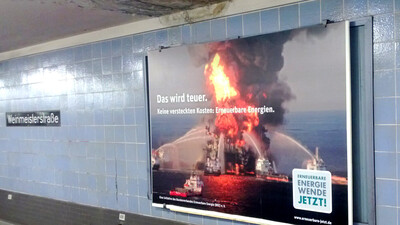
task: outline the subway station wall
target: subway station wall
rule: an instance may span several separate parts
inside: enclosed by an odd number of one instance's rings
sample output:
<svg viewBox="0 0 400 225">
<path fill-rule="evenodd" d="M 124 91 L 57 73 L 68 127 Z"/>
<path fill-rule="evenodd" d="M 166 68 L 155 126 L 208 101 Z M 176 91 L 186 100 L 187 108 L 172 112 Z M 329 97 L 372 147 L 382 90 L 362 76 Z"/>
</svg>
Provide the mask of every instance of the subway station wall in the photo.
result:
<svg viewBox="0 0 400 225">
<path fill-rule="evenodd" d="M 151 202 L 148 198 L 149 186 L 148 145 L 144 81 L 144 57 L 147 51 L 156 49 L 160 46 L 171 46 L 237 38 L 239 36 L 249 36 L 317 24 L 326 19 L 337 21 L 372 16 L 374 20 L 374 74 L 375 142 L 377 221 L 379 225 L 400 224 L 400 132 L 398 124 L 400 120 L 400 105 L 398 97 L 400 93 L 400 0 L 317 0 L 253 12 L 245 14 L 113 39 L 0 62 L 0 189 L 13 191 L 65 201 L 197 224 L 242 224 L 231 221 L 178 213 L 151 207 Z M 61 127 L 5 127 L 5 112 L 36 111 L 41 110 L 61 110 Z"/>
</svg>

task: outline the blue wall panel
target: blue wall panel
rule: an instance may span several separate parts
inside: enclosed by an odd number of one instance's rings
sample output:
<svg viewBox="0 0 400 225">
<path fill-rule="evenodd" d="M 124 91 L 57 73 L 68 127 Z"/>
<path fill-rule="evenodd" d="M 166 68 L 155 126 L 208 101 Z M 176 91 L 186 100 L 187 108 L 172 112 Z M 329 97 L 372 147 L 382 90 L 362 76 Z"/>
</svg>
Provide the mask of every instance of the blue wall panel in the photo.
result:
<svg viewBox="0 0 400 225">
<path fill-rule="evenodd" d="M 400 135 L 397 127 L 400 109 L 397 99 L 399 95 L 400 44 L 400 0 L 317 0 L 271 9 L 265 9 L 247 14 L 224 18 L 104 41 L 0 62 L 0 118 L 10 111 L 27 111 L 61 109 L 62 126 L 53 128 L 8 128 L 0 119 L 0 188 L 89 205 L 108 208 L 198 224 L 239 224 L 243 223 L 177 213 L 151 207 L 151 201 L 147 198 L 149 181 L 147 124 L 145 112 L 144 73 L 144 57 L 147 51 L 163 46 L 197 43 L 254 35 L 316 24 L 325 19 L 337 21 L 373 15 L 374 20 L 375 126 L 376 130 L 375 141 L 377 204 L 377 221 L 379 225 L 398 224 L 399 201 L 400 155 L 397 151 Z"/>
</svg>

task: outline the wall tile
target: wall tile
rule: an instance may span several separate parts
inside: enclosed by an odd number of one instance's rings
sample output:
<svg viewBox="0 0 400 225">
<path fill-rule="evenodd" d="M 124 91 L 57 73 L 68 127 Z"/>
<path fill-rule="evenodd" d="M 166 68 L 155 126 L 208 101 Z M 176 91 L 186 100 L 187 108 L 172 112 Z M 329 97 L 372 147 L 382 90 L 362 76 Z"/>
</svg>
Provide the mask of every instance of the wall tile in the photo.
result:
<svg viewBox="0 0 400 225">
<path fill-rule="evenodd" d="M 132 60 L 133 60 L 132 65 L 132 70 L 135 71 L 141 71 L 143 70 L 143 66 L 144 58 L 143 54 L 139 53 L 135 54 L 134 53 Z"/>
<path fill-rule="evenodd" d="M 394 35 L 396 36 L 394 36 L 396 40 L 400 40 L 400 12 L 395 14 L 393 15 L 395 15 L 394 18 L 395 18 L 394 25 Z"/>
<path fill-rule="evenodd" d="M 126 165 L 126 161 L 124 160 L 117 160 L 116 162 L 117 168 L 116 167 L 117 171 L 116 171 L 118 176 L 121 177 L 127 177 Z"/>
<path fill-rule="evenodd" d="M 74 48 L 74 52 L 75 62 L 78 62 L 83 60 L 83 50 L 81 46 L 80 47 L 76 47 Z"/>
<path fill-rule="evenodd" d="M 111 58 L 105 58 L 103 59 L 102 60 L 102 71 L 103 75 L 106 75 L 111 74 L 112 70 L 112 63 Z"/>
<path fill-rule="evenodd" d="M 79 178 L 78 180 L 78 175 L 75 173 L 68 171 L 64 171 L 62 174 L 62 181 L 64 185 L 71 186 L 78 186 Z"/>
<path fill-rule="evenodd" d="M 176 215 L 176 219 L 179 221 L 184 222 L 188 222 L 189 218 L 188 214 L 185 213 L 181 213 L 177 212 Z"/>
<path fill-rule="evenodd" d="M 252 36 L 260 34 L 260 25 L 261 21 L 260 20 L 260 13 L 258 12 L 254 12 L 256 13 L 252 13 L 243 15 L 243 26 L 244 36 Z"/>
<path fill-rule="evenodd" d="M 116 172 L 115 160 L 106 160 L 106 171 L 105 175 L 110 176 L 115 176 Z"/>
<path fill-rule="evenodd" d="M 120 56 L 122 53 L 122 42 L 121 38 L 116 38 L 118 39 L 115 39 L 111 41 L 112 49 L 112 56 Z"/>
<path fill-rule="evenodd" d="M 394 65 L 394 56 L 393 58 L 395 47 L 394 43 L 376 43 L 378 44 L 374 44 L 374 68 L 375 70 L 386 69 L 393 69 Z"/>
<path fill-rule="evenodd" d="M 104 134 L 106 143 L 107 142 L 114 142 L 115 138 L 114 133 L 114 127 L 110 126 L 111 127 L 105 127 L 105 132 Z"/>
<path fill-rule="evenodd" d="M 157 49 L 156 37 L 156 33 L 155 32 L 151 32 L 143 35 L 143 51 L 148 51 Z M 135 50 L 135 35 L 133 40 L 134 46 L 134 52 Z"/>
<path fill-rule="evenodd" d="M 121 51 L 122 55 L 128 55 L 132 53 L 133 49 L 133 45 L 132 36 L 126 36 L 121 39 Z"/>
<path fill-rule="evenodd" d="M 128 189 L 128 194 L 131 196 L 138 196 L 138 188 L 139 190 L 138 185 L 138 183 L 137 178 L 134 178 L 128 177 L 128 183 L 127 181 Z"/>
<path fill-rule="evenodd" d="M 145 142 L 149 139 L 147 139 L 147 130 L 145 126 L 137 126 L 136 134 L 137 142 L 140 143 L 147 143 Z"/>
<path fill-rule="evenodd" d="M 308 26 L 317 24 L 321 23 L 320 12 L 320 1 L 318 0 L 317 1 L 305 2 L 307 3 L 300 4 L 300 25 L 303 26 Z"/>
<path fill-rule="evenodd" d="M 92 73 L 95 78 L 99 79 L 99 76 L 103 75 L 102 74 L 102 66 L 101 62 L 102 63 L 101 59 L 96 59 L 92 61 L 92 65 L 93 69 L 92 68 Z M 74 70 L 72 75 L 72 72 L 68 71 L 68 67 L 67 69 L 67 74 L 71 75 L 69 76 L 74 76 L 75 71 Z"/>
<path fill-rule="evenodd" d="M 133 36 L 132 41 L 133 53 L 143 52 L 144 50 L 145 45 L 144 44 L 144 37 L 145 36 L 136 34 L 136 35 Z M 153 41 L 152 39 L 153 37 L 151 35 L 149 36 L 146 35 L 146 48 Z"/>
<path fill-rule="evenodd" d="M 168 29 L 168 44 L 166 45 L 180 45 L 182 42 L 182 34 L 181 27 L 176 27 Z"/>
<path fill-rule="evenodd" d="M 212 225 L 217 225 L 217 222 L 219 222 L 215 219 L 205 216 L 204 218 L 203 216 L 203 224 Z"/>
<path fill-rule="evenodd" d="M 140 107 L 142 108 L 135 108 L 134 112 L 135 116 L 135 120 L 137 125 L 145 125 L 146 123 L 146 111 L 144 107 Z"/>
<path fill-rule="evenodd" d="M 137 163 L 138 167 L 137 174 L 138 172 L 138 178 L 144 180 L 148 179 L 149 175 L 150 164 L 147 163 L 147 161 L 145 162 L 139 162 Z"/>
<path fill-rule="evenodd" d="M 191 44 L 192 42 L 192 31 L 191 26 L 187 25 L 183 26 L 182 27 L 182 38 L 183 44 Z"/>
<path fill-rule="evenodd" d="M 400 86 L 396 85 L 396 82 L 400 82 L 395 79 L 395 75 L 394 70 L 386 70 L 384 71 L 379 71 L 375 72 L 374 77 L 374 96 L 377 97 L 383 97 L 394 96 L 396 92 L 395 90 L 395 85 L 397 86 L 396 88 L 400 91 Z M 400 92 L 398 92 L 396 93 L 400 93 Z"/>
<path fill-rule="evenodd" d="M 0 72 L 4 73 L 5 72 L 9 70 L 9 61 L 3 61 L 1 62 L 0 63 Z"/>
<path fill-rule="evenodd" d="M 140 179 L 138 179 L 138 189 L 139 193 L 138 191 L 139 196 L 146 197 L 148 196 L 149 192 L 149 184 L 148 180 Z"/>
<path fill-rule="evenodd" d="M 386 13 L 393 12 L 393 0 L 369 0 L 369 8 L 368 12 L 371 14 L 381 14 Z"/>
<path fill-rule="evenodd" d="M 160 218 L 162 218 L 162 214 L 164 210 L 163 208 L 154 207 L 153 206 L 151 210 L 152 216 Z"/>
<path fill-rule="evenodd" d="M 396 167 L 397 175 L 397 179 L 399 179 L 400 177 L 400 172 L 399 174 L 400 170 L 400 155 L 398 152 L 397 157 L 397 169 Z M 400 201 L 397 203 L 400 204 Z"/>
<path fill-rule="evenodd" d="M 211 22 L 211 36 L 212 40 L 222 40 L 226 39 L 226 19 L 224 18 L 225 19 L 221 19 L 213 20 Z"/>
<path fill-rule="evenodd" d="M 124 55 L 122 58 L 122 65 L 123 71 L 121 72 L 128 73 L 133 71 L 134 61 L 132 53 L 131 55 Z"/>
<path fill-rule="evenodd" d="M 378 124 L 395 124 L 395 99 L 393 98 L 384 98 L 382 99 L 375 99 L 374 109 L 374 113 L 375 123 Z"/>
<path fill-rule="evenodd" d="M 144 148 L 139 148 L 137 152 L 138 157 L 138 161 L 140 162 L 144 162 L 148 161 L 149 156 L 148 149 Z"/>
<path fill-rule="evenodd" d="M 368 3 L 367 5 L 368 0 L 348 0 L 344 1 L 344 17 L 348 19 L 350 18 L 354 18 L 362 16 L 366 16 L 368 12 Z"/>
<path fill-rule="evenodd" d="M 120 143 L 116 143 L 118 144 L 115 144 L 115 156 L 117 160 L 124 160 L 126 159 L 125 144 Z M 122 128 L 123 130 L 123 127 Z"/>
<path fill-rule="evenodd" d="M 260 12 L 261 22 L 261 33 L 270 33 L 275 32 L 279 30 L 279 9 L 268 9 L 270 10 L 265 10 Z"/>
<path fill-rule="evenodd" d="M 193 41 L 196 43 L 200 43 L 207 42 L 211 40 L 210 27 L 210 23 L 208 20 L 207 22 L 203 22 L 197 23 L 192 26 L 193 37 Z"/>
<path fill-rule="evenodd" d="M 122 109 L 117 109 L 113 110 L 113 125 L 122 125 L 124 124 L 124 120 L 123 111 Z M 114 97 L 113 95 L 113 98 L 114 99 L 117 99 L 115 98 Z"/>
<path fill-rule="evenodd" d="M 137 171 L 138 171 L 137 166 L 137 162 L 135 161 L 127 161 L 127 169 L 126 167 L 127 177 L 129 178 L 133 178 L 137 179 L 138 176 Z M 136 181 L 137 183 L 137 180 Z"/>
<path fill-rule="evenodd" d="M 253 225 L 250 223 L 246 223 L 237 221 L 233 221 L 233 225 Z"/>
<path fill-rule="evenodd" d="M 376 214 L 377 218 L 377 224 L 379 225 L 392 224 L 396 224 L 397 222 L 397 209 L 393 207 L 377 206 L 377 210 Z"/>
<path fill-rule="evenodd" d="M 134 196 L 129 196 L 128 199 L 128 206 L 130 211 L 134 213 L 138 213 L 139 211 L 139 202 L 138 197 Z"/>
<path fill-rule="evenodd" d="M 136 144 L 125 144 L 125 149 L 127 160 L 135 161 L 136 163 L 137 159 L 137 155 Z"/>
<path fill-rule="evenodd" d="M 146 198 L 139 197 L 139 213 L 146 215 L 151 215 L 151 207 L 150 200 L 149 200 Z"/>
<path fill-rule="evenodd" d="M 144 100 L 145 100 L 144 96 L 143 89 L 137 89 L 139 90 L 135 90 L 134 98 L 135 106 L 136 107 L 143 107 L 144 105 Z"/>
<path fill-rule="evenodd" d="M 156 44 L 157 46 L 155 47 L 164 46 L 168 46 L 168 31 L 166 30 L 160 30 L 162 31 L 157 31 L 156 34 Z"/>
<path fill-rule="evenodd" d="M 400 0 L 396 0 L 394 1 L 395 3 L 395 8 L 396 12 L 399 12 L 400 10 Z"/>
<path fill-rule="evenodd" d="M 376 152 L 375 155 L 375 174 L 377 178 L 387 178 L 396 179 L 396 154 L 394 153 L 390 153 Z"/>
<path fill-rule="evenodd" d="M 381 126 L 377 125 L 376 127 L 375 125 L 375 151 L 379 151 L 394 152 L 396 151 L 396 126 Z"/>
<path fill-rule="evenodd" d="M 135 118 L 134 109 L 130 108 L 128 108 L 123 110 L 124 116 L 123 114 L 124 118 L 124 124 L 127 125 L 134 125 L 135 123 Z"/>
<path fill-rule="evenodd" d="M 231 17 L 227 18 L 227 37 L 231 39 L 243 36 L 242 16 L 233 16 L 235 17 Z"/>
<path fill-rule="evenodd" d="M 169 210 L 163 210 L 163 218 L 171 220 L 175 220 L 176 218 L 176 212 Z"/>
<path fill-rule="evenodd" d="M 400 69 L 400 42 L 396 42 L 395 44 L 396 48 L 395 46 L 396 50 L 396 68 L 399 69 Z M 397 75 L 398 77 L 399 75 L 399 71 L 398 69 L 396 73 Z"/>
<path fill-rule="evenodd" d="M 135 142 L 137 141 L 136 128 L 135 126 L 126 126 L 125 129 L 125 142 Z"/>
<path fill-rule="evenodd" d="M 122 57 L 120 56 L 116 56 L 118 57 L 113 57 L 112 60 L 112 72 L 114 73 L 118 73 L 122 72 Z"/>
<path fill-rule="evenodd" d="M 374 24 L 373 28 L 374 42 L 382 42 L 389 41 L 394 39 L 394 18 L 393 14 L 385 14 L 383 15 L 379 15 L 374 17 Z"/>
<path fill-rule="evenodd" d="M 101 56 L 101 51 L 102 47 L 101 42 L 96 42 L 98 43 L 93 43 L 92 46 L 92 55 L 94 59 L 96 59 L 101 58 L 102 54 Z"/>
<path fill-rule="evenodd" d="M 232 225 L 233 223 L 233 221 L 229 220 L 222 219 L 218 219 L 218 225 Z"/>
<path fill-rule="evenodd" d="M 112 48 L 111 41 L 103 41 L 101 44 L 102 52 L 102 56 L 103 58 L 107 57 L 111 57 L 112 55 Z"/>
<path fill-rule="evenodd" d="M 82 54 L 83 60 L 91 60 L 92 56 L 92 46 L 90 45 L 86 45 L 82 46 Z M 60 63 L 63 63 L 63 60 L 69 60 L 67 59 L 62 59 L 62 54 L 61 56 L 59 51 L 58 53 L 58 57 L 60 57 Z"/>
<path fill-rule="evenodd" d="M 124 105 L 124 107 L 127 108 L 134 107 L 135 105 L 135 95 L 133 90 L 127 90 L 124 95 L 124 101 L 123 99 Z"/>
<path fill-rule="evenodd" d="M 329 19 L 327 20 L 337 21 L 341 21 L 343 18 L 343 1 L 341 0 L 321 0 L 321 12 L 322 20 Z"/>
<path fill-rule="evenodd" d="M 118 201 L 119 207 L 117 208 L 121 211 L 127 211 L 129 210 L 129 206 L 128 197 L 124 195 L 119 195 L 118 197 Z"/>
<path fill-rule="evenodd" d="M 133 84 L 132 88 L 135 90 L 142 90 L 144 87 L 144 80 L 143 71 L 135 71 L 132 73 L 133 77 Z"/>
<path fill-rule="evenodd" d="M 284 30 L 293 29 L 299 27 L 299 9 L 298 5 L 290 5 L 292 6 L 288 6 L 280 8 L 280 30 Z"/>
</svg>

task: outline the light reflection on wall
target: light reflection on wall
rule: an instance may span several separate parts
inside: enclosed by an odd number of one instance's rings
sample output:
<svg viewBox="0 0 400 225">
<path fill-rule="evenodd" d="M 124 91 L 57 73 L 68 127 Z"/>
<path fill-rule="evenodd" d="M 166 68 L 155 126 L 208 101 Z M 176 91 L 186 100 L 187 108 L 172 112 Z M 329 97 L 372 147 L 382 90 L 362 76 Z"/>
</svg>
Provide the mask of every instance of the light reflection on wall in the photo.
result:
<svg viewBox="0 0 400 225">
<path fill-rule="evenodd" d="M 44 92 L 41 93 L 45 96 L 49 96 L 68 94 L 70 90 L 73 89 L 73 82 L 69 82 L 67 81 L 73 79 L 73 74 L 72 74 L 66 70 L 66 66 L 65 65 L 61 65 L 59 66 L 49 67 L 43 69 L 43 76 L 42 81 L 38 87 L 39 88 Z"/>
</svg>

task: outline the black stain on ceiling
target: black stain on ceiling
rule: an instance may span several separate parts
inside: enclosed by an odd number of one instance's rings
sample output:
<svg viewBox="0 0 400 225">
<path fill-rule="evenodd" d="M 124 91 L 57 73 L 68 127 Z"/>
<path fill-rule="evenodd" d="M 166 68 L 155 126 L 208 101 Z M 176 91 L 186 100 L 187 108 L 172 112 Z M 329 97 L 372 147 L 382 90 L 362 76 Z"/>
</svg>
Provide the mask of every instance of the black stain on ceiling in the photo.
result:
<svg viewBox="0 0 400 225">
<path fill-rule="evenodd" d="M 170 14 L 181 11 L 190 10 L 196 8 L 213 4 L 226 1 L 227 0 L 110 0 L 88 0 L 92 3 L 90 5 L 95 8 L 100 9 L 119 12 L 127 14 L 142 15 L 144 16 L 157 17 Z M 81 6 L 83 1 L 79 1 L 81 2 Z M 85 5 L 88 6 L 87 2 Z"/>
</svg>

